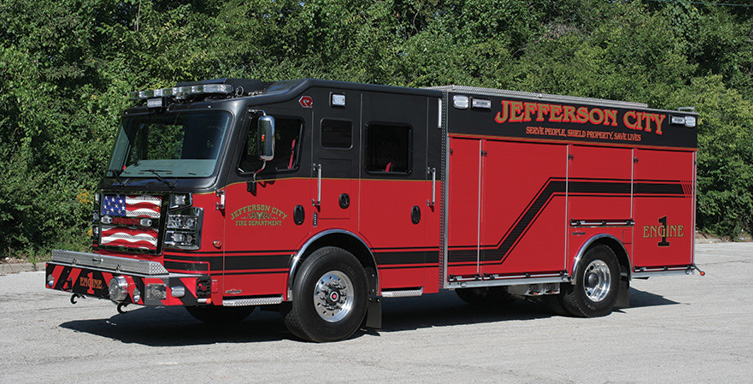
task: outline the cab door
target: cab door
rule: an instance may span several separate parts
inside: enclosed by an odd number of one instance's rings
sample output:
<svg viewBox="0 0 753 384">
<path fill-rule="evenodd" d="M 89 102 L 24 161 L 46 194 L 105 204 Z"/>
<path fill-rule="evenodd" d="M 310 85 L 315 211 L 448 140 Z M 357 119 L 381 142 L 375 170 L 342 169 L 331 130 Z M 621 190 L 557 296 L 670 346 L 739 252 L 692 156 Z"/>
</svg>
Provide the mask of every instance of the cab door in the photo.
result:
<svg viewBox="0 0 753 384">
<path fill-rule="evenodd" d="M 338 90 L 330 91 L 320 90 L 323 95 L 316 100 L 330 100 L 329 105 L 319 106 L 314 109 L 312 134 L 313 140 L 313 157 L 311 165 L 312 179 L 311 188 L 313 220 L 313 232 L 319 232 L 329 228 L 339 228 L 352 232 L 356 232 L 357 209 L 359 200 L 357 183 L 359 163 L 358 148 L 361 138 L 359 128 L 360 92 L 353 90 Z"/>
<path fill-rule="evenodd" d="M 309 193 L 311 152 L 305 148 L 311 143 L 307 138 L 311 123 L 311 114 L 302 113 L 297 103 L 293 105 L 265 106 L 265 114 L 275 119 L 275 149 L 274 158 L 265 164 L 260 160 L 256 150 L 258 113 L 249 113 L 246 117 L 247 121 L 236 134 L 231 145 L 233 149 L 232 162 L 228 175 L 227 187 L 223 188 L 225 205 L 222 210 L 225 222 L 224 237 L 219 249 L 222 255 L 221 267 L 224 281 L 221 291 L 224 301 L 245 300 L 254 297 L 281 296 L 286 291 L 287 277 L 292 252 L 309 236 L 311 228 L 310 224 L 311 202 Z"/>
<path fill-rule="evenodd" d="M 436 180 L 440 166 L 440 145 L 431 140 L 436 150 L 431 152 L 428 147 L 430 141 L 429 130 L 434 129 L 434 139 L 438 139 L 437 112 L 437 100 L 426 96 L 372 92 L 363 92 L 362 111 L 362 164 L 359 186 L 360 192 L 358 229 L 361 236 L 368 241 L 375 255 L 379 270 L 380 285 L 383 293 L 387 290 L 407 290 L 427 292 L 436 291 L 438 263 L 439 203 L 432 195 L 432 186 L 439 190 L 439 183 L 431 180 Z"/>
</svg>

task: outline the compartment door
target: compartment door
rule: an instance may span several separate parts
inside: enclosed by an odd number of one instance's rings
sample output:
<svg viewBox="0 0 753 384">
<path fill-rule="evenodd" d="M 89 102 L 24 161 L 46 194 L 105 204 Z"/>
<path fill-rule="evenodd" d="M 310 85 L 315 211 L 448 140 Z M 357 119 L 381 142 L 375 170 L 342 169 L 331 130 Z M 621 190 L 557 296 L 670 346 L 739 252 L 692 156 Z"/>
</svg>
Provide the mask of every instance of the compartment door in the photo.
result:
<svg viewBox="0 0 753 384">
<path fill-rule="evenodd" d="M 660 269 L 667 267 L 683 267 L 693 264 L 695 196 L 695 153 L 640 149 L 636 151 L 635 176 L 635 195 L 634 199 L 636 230 L 634 236 L 635 251 L 633 257 L 633 268 Z"/>
<path fill-rule="evenodd" d="M 480 246 L 481 224 L 480 220 L 481 208 L 481 183 L 483 139 L 450 138 L 449 172 L 448 180 L 450 180 L 447 207 L 448 211 L 447 236 L 448 246 L 447 265 L 447 277 L 476 275 L 480 273 Z"/>
</svg>

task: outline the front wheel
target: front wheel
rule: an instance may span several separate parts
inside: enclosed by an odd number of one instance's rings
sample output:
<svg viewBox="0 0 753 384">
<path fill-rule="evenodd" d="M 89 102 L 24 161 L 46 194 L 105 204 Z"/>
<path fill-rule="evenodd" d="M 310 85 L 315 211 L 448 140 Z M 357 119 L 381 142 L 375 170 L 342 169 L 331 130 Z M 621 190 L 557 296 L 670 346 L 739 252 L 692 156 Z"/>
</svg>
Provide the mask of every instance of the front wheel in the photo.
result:
<svg viewBox="0 0 753 384">
<path fill-rule="evenodd" d="M 597 245 L 588 250 L 580 262 L 581 268 L 576 272 L 574 285 L 568 285 L 563 291 L 560 298 L 563 307 L 574 316 L 587 317 L 603 316 L 611 312 L 617 302 L 620 278 L 620 266 L 614 251 L 606 245 Z"/>
<path fill-rule="evenodd" d="M 314 252 L 303 262 L 293 284 L 293 299 L 283 312 L 285 324 L 292 333 L 300 338 L 316 342 L 336 341 L 348 338 L 359 328 L 364 319 L 367 308 L 367 276 L 359 261 L 348 251 L 335 247 L 325 247 Z"/>
</svg>

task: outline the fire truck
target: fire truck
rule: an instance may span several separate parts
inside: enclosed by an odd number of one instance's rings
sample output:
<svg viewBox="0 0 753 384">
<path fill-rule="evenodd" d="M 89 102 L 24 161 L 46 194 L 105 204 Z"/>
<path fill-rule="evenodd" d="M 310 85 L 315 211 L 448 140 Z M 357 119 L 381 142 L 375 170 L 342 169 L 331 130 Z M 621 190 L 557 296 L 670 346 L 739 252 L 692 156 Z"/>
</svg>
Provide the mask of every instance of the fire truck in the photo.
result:
<svg viewBox="0 0 753 384">
<path fill-rule="evenodd" d="M 92 229 L 93 253 L 55 250 L 46 268 L 46 288 L 70 293 L 72 303 L 84 296 L 110 300 L 119 305 L 184 306 L 192 316 L 207 322 L 240 321 L 261 305 L 280 310 L 288 330 L 301 339 L 319 342 L 347 339 L 362 327 L 381 327 L 381 300 L 455 290 L 462 299 L 474 304 L 500 305 L 520 295 L 546 302 L 555 313 L 584 317 L 602 316 L 629 303 L 630 280 L 662 275 L 701 272 L 694 263 L 697 116 L 692 109 L 658 110 L 636 103 L 459 86 L 419 89 L 311 79 L 271 82 L 241 79 L 215 79 L 132 93 L 135 106 L 124 112 L 109 164 L 96 195 Z"/>
</svg>

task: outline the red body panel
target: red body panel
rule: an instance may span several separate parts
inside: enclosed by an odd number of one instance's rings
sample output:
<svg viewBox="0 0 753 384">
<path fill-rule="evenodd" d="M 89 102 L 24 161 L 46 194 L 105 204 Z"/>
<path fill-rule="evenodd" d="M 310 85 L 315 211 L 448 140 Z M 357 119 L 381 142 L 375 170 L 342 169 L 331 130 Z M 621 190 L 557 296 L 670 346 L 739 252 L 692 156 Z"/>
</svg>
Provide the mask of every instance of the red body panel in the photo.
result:
<svg viewBox="0 0 753 384">
<path fill-rule="evenodd" d="M 236 183 L 225 188 L 224 231 L 218 239 L 222 240 L 221 254 L 224 258 L 224 282 L 220 290 L 225 299 L 236 297 L 281 295 L 287 292 L 287 273 L 290 268 L 293 256 L 312 232 L 312 215 L 314 211 L 309 193 L 309 179 L 284 179 L 271 182 L 258 183 L 256 195 L 248 191 L 246 183 Z M 295 225 L 293 215 L 296 205 L 302 205 L 306 214 L 306 219 L 302 225 Z"/>
<path fill-rule="evenodd" d="M 640 267 L 688 266 L 692 264 L 692 245 L 693 211 L 693 151 L 671 151 L 552 143 L 511 141 L 488 138 L 450 137 L 448 217 L 448 277 L 498 275 L 542 274 L 560 272 L 573 273 L 574 260 L 591 239 L 606 236 L 617 240 L 627 253 L 632 265 Z M 663 241 L 664 230 L 660 222 L 665 216 L 669 222 L 666 235 L 669 244 Z M 572 221 L 582 221 L 587 224 L 573 226 Z"/>
<path fill-rule="evenodd" d="M 658 267 L 687 265 L 693 263 L 695 193 L 694 178 L 694 153 L 690 152 L 648 150 L 639 149 L 636 153 L 635 173 L 637 180 L 649 180 L 648 185 L 659 185 L 664 181 L 669 181 L 678 188 L 670 193 L 658 194 L 651 190 L 637 192 L 634 201 L 635 221 L 633 266 L 638 267 Z"/>
<path fill-rule="evenodd" d="M 416 288 L 424 287 L 425 291 L 436 291 L 438 286 L 437 272 L 438 268 L 437 257 L 439 246 L 439 206 L 428 207 L 427 202 L 431 197 L 431 181 L 361 180 L 360 185 L 360 203 L 358 233 L 375 251 L 379 273 L 381 289 Z M 420 221 L 416 224 L 412 223 L 411 214 L 414 207 L 418 207 L 421 213 Z"/>
<path fill-rule="evenodd" d="M 479 247 L 480 227 L 480 208 L 479 204 L 480 192 L 481 141 L 472 139 L 450 139 L 450 163 L 448 177 L 453 181 L 449 183 L 447 238 L 449 254 L 448 261 L 448 275 L 471 275 L 478 274 L 480 270 L 478 256 L 480 251 Z M 474 256 L 464 258 L 460 261 L 455 261 L 452 256 L 453 252 Z"/>
<path fill-rule="evenodd" d="M 564 248 L 565 236 L 552 236 L 553 233 L 561 233 L 564 227 L 565 217 L 564 191 L 552 191 L 548 186 L 552 178 L 563 178 L 566 174 L 567 146 L 555 144 L 528 143 L 499 140 L 452 138 L 451 143 L 449 186 L 449 239 L 450 259 L 448 274 L 457 275 L 490 274 L 516 274 L 540 271 L 558 271 L 564 269 Z M 470 257 L 453 258 L 453 251 L 476 254 L 472 261 Z"/>
<path fill-rule="evenodd" d="M 566 172 L 567 149 L 565 145 L 487 140 L 485 144 L 486 151 L 485 162 L 482 220 L 482 244 L 494 246 L 487 253 L 482 273 L 491 274 L 519 274 L 529 272 L 546 272 L 563 270 L 564 262 L 563 248 L 565 237 L 555 235 L 562 232 L 565 215 L 565 199 L 561 193 L 553 193 L 547 197 L 545 187 L 550 180 L 562 178 Z M 516 228 L 521 231 L 519 238 L 515 239 Z M 507 255 L 501 253 L 508 248 Z"/>
<path fill-rule="evenodd" d="M 629 185 L 631 179 L 633 159 L 632 161 L 632 149 L 607 147 L 590 147 L 578 145 L 570 145 L 569 180 L 576 182 L 580 180 L 597 181 L 601 183 L 603 188 L 595 187 L 584 190 L 574 189 L 568 193 L 568 216 L 573 219 L 600 220 L 626 220 L 631 218 L 631 197 Z M 616 188 L 617 184 L 628 186 L 624 188 Z"/>
</svg>

